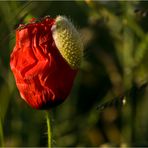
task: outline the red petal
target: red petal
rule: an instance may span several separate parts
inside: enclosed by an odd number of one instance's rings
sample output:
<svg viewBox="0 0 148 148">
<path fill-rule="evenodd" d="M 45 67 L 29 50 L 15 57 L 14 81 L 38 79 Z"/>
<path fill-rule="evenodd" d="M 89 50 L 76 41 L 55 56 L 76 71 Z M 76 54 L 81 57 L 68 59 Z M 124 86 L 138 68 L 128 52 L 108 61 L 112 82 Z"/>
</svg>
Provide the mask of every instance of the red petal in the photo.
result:
<svg viewBox="0 0 148 148">
<path fill-rule="evenodd" d="M 72 87 L 73 81 L 78 70 L 73 70 L 67 63 L 63 58 L 56 47 L 53 40 L 51 32 L 51 28 L 54 23 L 54 20 L 48 17 L 40 22 L 28 24 L 22 29 L 16 31 L 16 44 L 11 55 L 10 62 L 10 66 L 13 72 L 16 82 L 18 88 L 22 98 L 32 107 L 38 109 L 47 109 L 52 107 L 64 101 L 68 95 Z"/>
</svg>

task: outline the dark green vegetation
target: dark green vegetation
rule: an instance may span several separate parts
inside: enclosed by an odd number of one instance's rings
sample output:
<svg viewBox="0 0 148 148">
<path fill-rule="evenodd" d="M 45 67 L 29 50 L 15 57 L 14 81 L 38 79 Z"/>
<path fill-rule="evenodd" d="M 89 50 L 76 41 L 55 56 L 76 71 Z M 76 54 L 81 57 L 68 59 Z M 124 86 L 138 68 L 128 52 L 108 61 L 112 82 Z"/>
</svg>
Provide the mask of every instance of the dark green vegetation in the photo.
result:
<svg viewBox="0 0 148 148">
<path fill-rule="evenodd" d="M 72 90 L 69 96 L 65 102 L 52 110 L 53 122 L 52 120 L 53 138 L 52 142 L 54 146 L 99 146 L 103 145 L 108 146 L 148 146 L 148 86 L 147 88 L 148 75 L 148 2 L 123 2 L 93 2 L 86 0 L 87 1 L 51 2 L 53 1 L 45 2 L 26 1 L 18 2 L 0 2 L 0 123 L 2 123 L 3 129 L 0 125 L 0 137 L 3 137 L 5 146 L 47 146 L 47 136 L 45 116 L 44 111 L 33 110 L 21 99 L 15 84 L 13 76 L 9 66 L 9 57 L 15 42 L 15 30 L 20 23 L 26 23 L 30 18 L 34 17 L 38 18 L 47 15 L 54 17 L 60 14 L 69 17 L 81 32 L 84 42 L 85 50 L 82 65 Z M 2 144 L 2 138 L 0 138 L 0 144 Z"/>
</svg>

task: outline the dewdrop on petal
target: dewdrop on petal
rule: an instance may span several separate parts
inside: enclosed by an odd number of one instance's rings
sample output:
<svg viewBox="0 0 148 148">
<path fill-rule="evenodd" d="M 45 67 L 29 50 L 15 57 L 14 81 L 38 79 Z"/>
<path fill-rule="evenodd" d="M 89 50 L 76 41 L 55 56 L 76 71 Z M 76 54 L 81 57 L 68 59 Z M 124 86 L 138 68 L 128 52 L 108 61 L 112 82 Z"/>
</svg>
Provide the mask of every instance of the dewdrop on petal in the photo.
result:
<svg viewBox="0 0 148 148">
<path fill-rule="evenodd" d="M 58 48 L 62 56 L 73 69 L 78 69 L 80 67 L 82 56 L 83 58 L 83 46 L 81 38 L 79 34 L 74 26 L 66 17 L 62 16 L 58 16 L 55 20 L 55 22 L 51 29 L 53 38 L 57 48 Z"/>
</svg>

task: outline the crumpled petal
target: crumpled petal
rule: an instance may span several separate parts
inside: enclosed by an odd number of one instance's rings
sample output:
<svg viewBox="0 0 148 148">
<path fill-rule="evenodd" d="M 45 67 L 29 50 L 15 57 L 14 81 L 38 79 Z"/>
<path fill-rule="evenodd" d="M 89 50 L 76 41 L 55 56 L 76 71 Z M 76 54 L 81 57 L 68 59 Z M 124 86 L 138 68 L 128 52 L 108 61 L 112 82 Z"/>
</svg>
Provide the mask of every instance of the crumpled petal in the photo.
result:
<svg viewBox="0 0 148 148">
<path fill-rule="evenodd" d="M 24 27 L 16 31 L 16 44 L 11 54 L 10 61 L 10 66 L 15 78 L 17 86 L 21 96 L 32 108 L 39 109 L 48 109 L 61 103 L 65 100 L 69 93 L 72 87 L 73 82 L 77 72 L 77 70 L 72 69 L 64 59 L 55 45 L 52 35 L 51 28 L 54 23 L 54 20 L 48 17 L 38 22 L 33 22 L 24 26 Z"/>
</svg>

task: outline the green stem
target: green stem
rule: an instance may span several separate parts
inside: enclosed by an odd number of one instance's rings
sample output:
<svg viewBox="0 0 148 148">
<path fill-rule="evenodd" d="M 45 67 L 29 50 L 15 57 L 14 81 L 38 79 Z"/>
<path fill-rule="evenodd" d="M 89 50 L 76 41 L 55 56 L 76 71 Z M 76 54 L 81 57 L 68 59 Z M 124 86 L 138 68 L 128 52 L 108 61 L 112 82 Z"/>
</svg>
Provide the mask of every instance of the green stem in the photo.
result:
<svg viewBox="0 0 148 148">
<path fill-rule="evenodd" d="M 50 119 L 51 119 L 49 111 L 47 111 L 46 114 L 47 125 L 48 139 L 48 148 L 51 148 L 52 147 L 51 140 L 51 135 L 52 137 L 51 132 L 51 123 Z"/>
<path fill-rule="evenodd" d="M 0 116 L 0 147 L 3 147 L 4 146 L 3 141 L 3 128 L 1 118 Z"/>
</svg>

